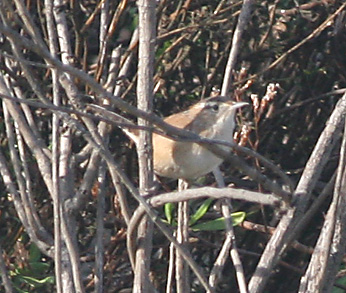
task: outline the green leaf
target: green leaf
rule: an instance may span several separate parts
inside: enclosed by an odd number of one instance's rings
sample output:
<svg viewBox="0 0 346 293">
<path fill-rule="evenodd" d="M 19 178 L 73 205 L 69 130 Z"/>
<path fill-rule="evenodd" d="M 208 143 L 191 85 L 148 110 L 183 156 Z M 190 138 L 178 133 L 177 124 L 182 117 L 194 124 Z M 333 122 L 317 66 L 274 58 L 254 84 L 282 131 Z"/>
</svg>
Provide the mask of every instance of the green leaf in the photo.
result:
<svg viewBox="0 0 346 293">
<path fill-rule="evenodd" d="M 24 275 L 32 277 L 41 276 L 48 270 L 50 266 L 48 263 L 38 262 L 34 262 L 30 263 L 29 267 L 21 268 L 16 268 L 15 270 L 15 274 L 19 276 L 23 276 Z"/>
<path fill-rule="evenodd" d="M 32 262 L 30 263 L 30 267 L 34 272 L 35 270 L 36 274 L 38 273 L 42 275 L 45 272 L 50 268 L 50 265 L 48 263 L 40 262 Z"/>
<path fill-rule="evenodd" d="M 165 41 L 160 48 L 158 48 L 155 55 L 157 56 L 155 57 L 160 57 L 165 51 L 170 45 L 171 47 L 172 41 L 170 40 L 166 41 Z"/>
<path fill-rule="evenodd" d="M 205 222 L 192 226 L 194 227 L 191 227 L 193 231 L 213 231 L 224 230 L 225 228 L 225 222 L 224 217 L 223 217 L 210 221 Z M 246 217 L 246 213 L 244 212 L 236 212 L 231 214 L 232 218 L 233 226 L 237 226 L 238 225 L 244 221 Z"/>
<path fill-rule="evenodd" d="M 168 203 L 164 205 L 164 210 L 166 218 L 169 224 L 172 224 L 173 220 L 173 214 L 175 207 L 176 206 L 172 203 Z"/>
<path fill-rule="evenodd" d="M 50 284 L 54 284 L 55 280 L 53 276 L 49 276 L 45 278 L 40 280 L 40 279 L 33 278 L 28 276 L 18 276 L 18 278 L 22 280 L 24 282 L 35 288 L 42 287 L 43 285 Z"/>
<path fill-rule="evenodd" d="M 37 262 L 39 261 L 41 257 L 41 253 L 37 246 L 33 243 L 30 244 L 29 253 L 30 257 L 29 258 L 29 262 Z"/>
<path fill-rule="evenodd" d="M 245 219 L 247 214 L 244 212 L 235 212 L 231 214 L 232 218 L 233 226 L 237 226 L 241 224 Z"/>
<path fill-rule="evenodd" d="M 205 200 L 194 214 L 191 216 L 189 224 L 190 226 L 195 224 L 198 220 L 204 216 L 208 210 L 213 200 L 214 199 L 208 198 L 210 199 Z"/>
</svg>

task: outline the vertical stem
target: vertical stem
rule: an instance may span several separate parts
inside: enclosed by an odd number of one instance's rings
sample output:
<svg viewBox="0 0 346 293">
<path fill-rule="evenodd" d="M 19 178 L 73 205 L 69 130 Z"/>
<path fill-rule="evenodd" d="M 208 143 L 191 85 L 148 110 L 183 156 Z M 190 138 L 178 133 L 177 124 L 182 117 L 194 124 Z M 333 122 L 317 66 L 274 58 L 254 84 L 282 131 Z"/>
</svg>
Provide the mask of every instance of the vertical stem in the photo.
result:
<svg viewBox="0 0 346 293">
<path fill-rule="evenodd" d="M 188 240 L 188 223 L 189 219 L 188 208 L 188 201 L 178 202 L 178 218 L 177 237 L 177 241 L 186 247 Z M 187 265 L 184 260 L 183 256 L 176 250 L 176 274 L 177 292 L 180 293 L 186 292 L 190 292 L 189 273 Z M 178 188 L 179 192 L 188 188 L 188 183 L 183 180 L 179 180 L 179 184 Z"/>
<path fill-rule="evenodd" d="M 253 0 L 244 0 L 240 15 L 239 16 L 237 25 L 233 35 L 232 44 L 227 64 L 226 66 L 224 78 L 222 86 L 221 95 L 228 96 L 230 90 L 232 82 L 232 74 L 236 64 L 241 42 L 242 35 L 245 30 L 246 26 L 250 19 L 251 13 L 251 8 Z"/>
<path fill-rule="evenodd" d="M 99 174 L 98 178 L 99 188 L 97 204 L 97 216 L 96 223 L 97 227 L 96 232 L 95 258 L 95 278 L 94 276 L 95 284 L 95 293 L 100 293 L 104 292 L 103 283 L 104 269 L 103 271 L 104 263 L 104 245 L 103 241 L 104 235 L 104 228 L 105 206 L 105 185 L 106 171 L 105 164 L 106 163 L 102 162 L 99 169 Z"/>
<path fill-rule="evenodd" d="M 240 256 L 236 246 L 236 240 L 231 215 L 232 207 L 230 199 L 224 199 L 221 204 L 221 208 L 223 216 L 225 220 L 226 233 L 225 234 L 225 240 L 210 275 L 209 280 L 209 284 L 214 288 L 216 287 L 219 275 L 221 275 L 222 271 L 224 267 L 229 254 L 230 254 L 236 273 L 240 293 L 247 293 L 248 291 L 244 271 Z M 212 170 L 218 184 L 218 187 L 223 188 L 226 186 L 221 172 L 218 167 Z"/>
<path fill-rule="evenodd" d="M 149 113 L 152 112 L 153 78 L 154 59 L 156 30 L 156 16 L 155 14 L 156 0 L 138 0 L 139 18 L 139 52 L 138 73 L 137 96 L 138 108 Z M 151 284 L 149 280 L 150 262 L 150 258 L 152 247 L 152 237 L 153 223 L 145 216 L 138 228 L 138 246 L 136 254 L 135 276 L 133 292 L 152 292 Z M 145 195 L 152 189 L 153 183 L 152 139 L 152 133 L 140 130 L 139 139 L 139 143 L 137 147 L 139 166 L 139 185 L 141 196 Z M 138 124 L 142 126 L 148 126 L 148 122 L 142 119 L 138 119 Z"/>
<path fill-rule="evenodd" d="M 54 253 L 55 275 L 56 281 L 57 293 L 62 293 L 62 278 L 61 247 L 62 244 L 61 239 L 61 207 L 59 181 L 59 126 L 60 120 L 57 115 L 53 113 L 52 124 L 52 174 L 53 186 L 54 194 L 52 195 L 53 199 L 54 228 Z M 54 81 L 53 86 L 54 96 L 53 101 L 55 105 L 59 105 L 59 100 L 56 94 L 58 90 L 57 87 L 57 77 L 56 72 L 54 69 L 52 72 Z"/>
<path fill-rule="evenodd" d="M 52 170 L 53 192 L 52 196 L 53 198 L 54 231 L 54 261 L 55 269 L 56 287 L 57 293 L 63 292 L 62 281 L 62 255 L 61 248 L 62 244 L 61 235 L 61 209 L 59 181 L 59 126 L 60 120 L 57 115 L 53 112 L 52 121 Z M 58 45 L 57 45 L 53 12 L 53 4 L 52 0 L 45 0 L 46 14 L 47 27 L 49 42 L 49 50 L 53 56 L 57 56 Z M 60 104 L 58 74 L 56 69 L 52 69 L 51 72 L 52 76 L 53 96 L 53 104 L 59 106 Z"/>
<path fill-rule="evenodd" d="M 166 291 L 166 293 L 172 293 L 173 284 L 174 276 L 174 272 L 175 254 L 175 249 L 173 243 L 171 243 L 169 247 L 169 260 L 167 276 Z"/>
</svg>

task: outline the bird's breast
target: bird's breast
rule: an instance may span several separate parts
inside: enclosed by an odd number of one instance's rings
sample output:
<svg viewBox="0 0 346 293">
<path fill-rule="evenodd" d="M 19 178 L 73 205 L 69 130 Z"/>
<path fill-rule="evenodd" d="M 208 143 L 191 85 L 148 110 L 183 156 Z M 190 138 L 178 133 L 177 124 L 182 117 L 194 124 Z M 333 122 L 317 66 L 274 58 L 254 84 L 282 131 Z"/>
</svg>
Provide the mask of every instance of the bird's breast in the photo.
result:
<svg viewBox="0 0 346 293">
<path fill-rule="evenodd" d="M 154 167 L 155 171 L 158 175 L 175 179 L 194 179 L 204 175 L 212 171 L 216 167 L 222 163 L 222 160 L 205 148 L 195 143 L 174 141 L 166 138 L 157 138 L 154 143 Z"/>
</svg>

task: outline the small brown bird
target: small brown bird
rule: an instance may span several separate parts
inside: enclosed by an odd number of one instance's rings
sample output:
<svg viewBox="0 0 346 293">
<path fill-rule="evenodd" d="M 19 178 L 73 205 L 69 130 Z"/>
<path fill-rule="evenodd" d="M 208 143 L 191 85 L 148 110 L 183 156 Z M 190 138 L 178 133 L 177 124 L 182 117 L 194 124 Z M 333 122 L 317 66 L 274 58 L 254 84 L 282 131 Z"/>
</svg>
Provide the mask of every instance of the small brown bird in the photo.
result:
<svg viewBox="0 0 346 293">
<path fill-rule="evenodd" d="M 175 179 L 185 179 L 183 180 L 195 179 L 208 173 L 221 164 L 223 160 L 204 147 L 196 143 L 188 142 L 175 141 L 171 139 L 157 134 L 153 134 L 153 148 L 154 170 L 158 175 Z M 235 102 L 223 96 L 216 96 L 201 101 L 191 106 L 188 110 L 174 114 L 164 119 L 165 122 L 179 128 L 191 131 L 205 138 L 223 140 L 229 142 L 233 142 L 233 134 L 235 126 L 235 115 L 237 109 L 249 104 L 244 102 Z"/>
<path fill-rule="evenodd" d="M 188 180 L 195 179 L 210 172 L 222 163 L 223 160 L 204 147 L 196 143 L 190 142 L 177 141 L 155 133 L 153 135 L 153 150 L 154 172 L 159 175 L 170 178 Z M 235 125 L 235 120 L 236 110 L 249 104 L 245 102 L 235 102 L 223 96 L 215 96 L 202 100 L 191 106 L 188 110 L 177 113 L 167 117 L 163 120 L 167 123 L 178 128 L 188 130 L 195 133 L 204 138 L 222 140 L 228 142 L 232 142 Z M 90 105 L 89 107 L 111 120 L 130 125 L 134 123 L 113 112 L 106 111 L 96 105 Z M 138 129 L 122 126 L 122 130 L 138 145 Z M 224 145 L 223 148 L 228 148 Z"/>
</svg>

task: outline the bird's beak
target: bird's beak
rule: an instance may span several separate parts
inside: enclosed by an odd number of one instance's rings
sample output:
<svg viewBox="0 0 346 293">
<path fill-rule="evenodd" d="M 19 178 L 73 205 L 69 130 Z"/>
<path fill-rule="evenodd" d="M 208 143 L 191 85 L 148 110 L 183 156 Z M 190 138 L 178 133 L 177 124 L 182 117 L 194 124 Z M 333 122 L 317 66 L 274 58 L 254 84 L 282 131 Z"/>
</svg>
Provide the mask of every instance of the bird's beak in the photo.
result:
<svg viewBox="0 0 346 293">
<path fill-rule="evenodd" d="M 231 107 L 234 109 L 236 109 L 249 105 L 249 103 L 245 102 L 238 102 L 234 103 Z"/>
</svg>

